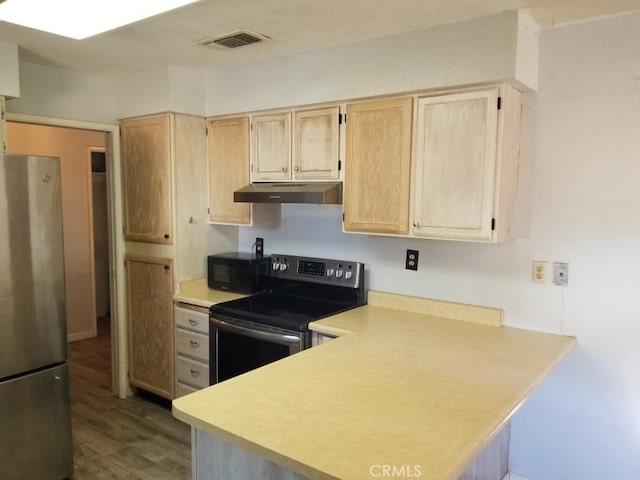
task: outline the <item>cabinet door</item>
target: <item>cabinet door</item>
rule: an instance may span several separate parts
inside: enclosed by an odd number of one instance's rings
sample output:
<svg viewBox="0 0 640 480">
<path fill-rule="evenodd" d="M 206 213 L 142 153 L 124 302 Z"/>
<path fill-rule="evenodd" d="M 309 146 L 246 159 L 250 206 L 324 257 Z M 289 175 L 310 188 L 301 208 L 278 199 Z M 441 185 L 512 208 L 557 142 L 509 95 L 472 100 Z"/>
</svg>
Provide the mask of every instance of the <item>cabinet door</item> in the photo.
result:
<svg viewBox="0 0 640 480">
<path fill-rule="evenodd" d="M 171 157 L 171 118 L 169 114 L 157 116 L 121 121 L 123 175 L 124 185 L 123 199 L 124 203 L 124 234 L 126 240 L 166 244 L 173 244 L 172 207 L 173 203 Z"/>
<path fill-rule="evenodd" d="M 168 399 L 174 399 L 174 367 L 175 361 L 173 309 L 173 267 L 171 259 L 166 258 L 126 255 L 127 304 L 129 331 L 129 379 L 132 384 Z"/>
<path fill-rule="evenodd" d="M 339 158 L 339 106 L 327 108 L 294 112 L 294 122 L 293 175 L 294 179 L 307 179 L 311 178 L 326 179 L 337 179 L 339 174 L 338 166 Z"/>
<path fill-rule="evenodd" d="M 422 98 L 418 100 L 417 140 L 415 186 L 415 199 L 413 233 L 417 235 L 464 239 L 491 239 L 494 195 L 496 156 L 498 97 L 498 88 L 487 90 Z"/>
<path fill-rule="evenodd" d="M 251 173 L 253 181 L 282 180 L 291 178 L 291 113 L 287 113 L 252 116 L 252 132 Z"/>
<path fill-rule="evenodd" d="M 404 234 L 408 233 L 410 181 L 412 98 L 400 98 L 347 105 L 347 133 L 344 206 L 344 231 Z"/>
<path fill-rule="evenodd" d="M 251 224 L 251 204 L 243 203 L 234 203 L 233 198 L 233 192 L 247 185 L 250 181 L 249 168 L 249 117 L 241 117 L 222 119 L 211 119 L 207 121 L 208 166 L 209 170 L 209 220 L 216 223 Z"/>
</svg>

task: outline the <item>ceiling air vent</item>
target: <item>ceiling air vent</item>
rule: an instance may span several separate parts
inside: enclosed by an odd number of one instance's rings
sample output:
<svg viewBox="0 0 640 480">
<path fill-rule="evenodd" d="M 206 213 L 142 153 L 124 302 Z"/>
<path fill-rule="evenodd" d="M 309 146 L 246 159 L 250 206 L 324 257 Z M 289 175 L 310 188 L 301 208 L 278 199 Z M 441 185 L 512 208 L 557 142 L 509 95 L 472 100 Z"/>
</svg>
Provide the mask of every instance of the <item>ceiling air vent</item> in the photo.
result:
<svg viewBox="0 0 640 480">
<path fill-rule="evenodd" d="M 194 44 L 212 48 L 224 47 L 227 48 L 236 48 L 261 42 L 264 40 L 269 40 L 269 37 L 247 30 L 240 30 L 231 33 L 198 41 Z"/>
</svg>

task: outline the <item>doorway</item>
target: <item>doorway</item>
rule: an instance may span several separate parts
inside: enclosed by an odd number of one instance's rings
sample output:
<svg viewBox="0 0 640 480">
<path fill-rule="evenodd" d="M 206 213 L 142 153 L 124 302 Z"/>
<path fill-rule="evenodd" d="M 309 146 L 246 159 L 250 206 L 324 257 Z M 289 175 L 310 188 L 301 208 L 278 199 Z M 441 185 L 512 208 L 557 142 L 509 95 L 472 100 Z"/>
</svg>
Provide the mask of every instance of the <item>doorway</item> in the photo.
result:
<svg viewBox="0 0 640 480">
<path fill-rule="evenodd" d="M 83 208 L 87 212 L 85 217 L 80 216 L 80 225 L 65 226 L 65 230 L 72 230 L 65 234 L 65 244 L 68 237 L 81 242 L 84 249 L 88 243 L 93 263 L 94 246 L 93 213 L 92 188 L 93 174 L 91 166 L 91 149 L 103 153 L 105 162 L 104 183 L 106 190 L 106 199 L 108 243 L 107 278 L 109 295 L 108 300 L 110 323 L 112 379 L 112 393 L 119 398 L 124 398 L 131 393 L 127 380 L 126 355 L 126 332 L 123 324 L 125 318 L 122 303 L 117 300 L 123 297 L 123 267 L 122 254 L 124 250 L 123 239 L 115 233 L 122 230 L 121 201 L 119 154 L 119 129 L 117 125 L 99 124 L 18 114 L 7 113 L 7 146 L 11 153 L 26 153 L 62 156 L 53 152 L 46 153 L 39 150 L 47 136 L 76 133 L 93 139 L 85 147 L 82 155 L 83 171 L 70 170 L 67 177 L 71 184 L 72 195 L 66 195 L 71 202 L 84 203 Z M 91 298 L 91 313 L 83 312 L 75 316 L 83 321 L 73 325 L 74 331 L 70 332 L 69 339 L 74 340 L 91 337 L 97 333 L 96 310 L 96 278 L 86 268 L 70 272 L 71 278 L 64 279 L 73 287 L 79 287 L 86 295 L 87 287 Z M 20 147 L 29 151 L 18 151 L 12 145 L 12 127 L 17 125 L 42 128 L 53 127 L 43 134 L 30 138 L 30 145 Z M 73 309 L 82 304 L 86 308 L 86 301 L 71 305 L 71 319 L 74 314 Z M 84 177 L 84 182 L 73 182 L 70 177 L 75 176 Z M 66 256 L 77 255 L 77 251 L 65 252 Z M 90 241 L 83 235 L 83 231 L 88 233 Z M 65 172 L 63 171 L 63 190 L 65 181 Z M 92 327 L 88 327 L 88 321 L 92 322 Z M 84 280 L 89 285 L 82 285 Z M 76 198 L 73 193 L 80 194 Z M 87 191 L 92 194 L 89 198 Z"/>
<path fill-rule="evenodd" d="M 93 230 L 93 268 L 95 283 L 94 289 L 95 293 L 95 312 L 98 320 L 108 318 L 110 309 L 109 300 L 110 296 L 109 287 L 109 243 L 108 220 L 108 198 L 105 147 L 91 146 L 88 150 L 87 158 L 90 164 L 91 174 L 92 208 Z"/>
</svg>

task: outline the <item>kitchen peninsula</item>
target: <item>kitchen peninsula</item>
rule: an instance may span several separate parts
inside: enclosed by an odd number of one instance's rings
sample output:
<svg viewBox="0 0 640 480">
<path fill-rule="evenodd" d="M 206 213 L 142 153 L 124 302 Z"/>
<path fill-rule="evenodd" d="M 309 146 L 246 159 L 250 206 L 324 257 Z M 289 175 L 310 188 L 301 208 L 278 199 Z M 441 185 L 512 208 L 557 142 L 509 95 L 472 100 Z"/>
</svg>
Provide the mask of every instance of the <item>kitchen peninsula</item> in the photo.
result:
<svg viewBox="0 0 640 480">
<path fill-rule="evenodd" d="M 266 478 L 363 479 L 381 477 L 385 469 L 397 478 L 458 479 L 474 478 L 474 460 L 488 451 L 505 469 L 510 416 L 575 344 L 574 338 L 501 326 L 502 310 L 369 291 L 369 304 L 313 323 L 312 330 L 340 338 L 173 401 L 174 416 L 192 426 L 194 478 L 201 480 L 235 472 L 236 478 L 245 478 L 246 472 L 258 472 Z"/>
</svg>

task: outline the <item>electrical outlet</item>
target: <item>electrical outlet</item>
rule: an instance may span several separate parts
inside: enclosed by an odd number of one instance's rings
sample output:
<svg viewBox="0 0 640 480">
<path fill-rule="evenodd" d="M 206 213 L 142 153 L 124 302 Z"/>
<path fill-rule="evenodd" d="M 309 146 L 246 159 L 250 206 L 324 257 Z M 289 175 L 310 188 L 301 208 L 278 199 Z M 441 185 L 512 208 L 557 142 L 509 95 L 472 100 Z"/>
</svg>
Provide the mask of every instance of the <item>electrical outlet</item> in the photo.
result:
<svg viewBox="0 0 640 480">
<path fill-rule="evenodd" d="M 417 271 L 418 269 L 418 263 L 419 251 L 415 250 L 411 250 L 407 249 L 406 254 L 405 268 L 411 270 Z"/>
<path fill-rule="evenodd" d="M 264 249 L 264 242 L 263 238 L 257 237 L 255 243 L 255 255 L 258 259 L 263 257 Z"/>
<path fill-rule="evenodd" d="M 532 276 L 532 281 L 536 283 L 546 283 L 547 279 L 547 262 L 543 261 L 533 261 Z"/>
<path fill-rule="evenodd" d="M 553 273 L 554 277 L 553 280 L 555 285 L 560 286 L 568 286 L 569 263 L 565 263 L 555 262 L 553 266 Z"/>
</svg>

